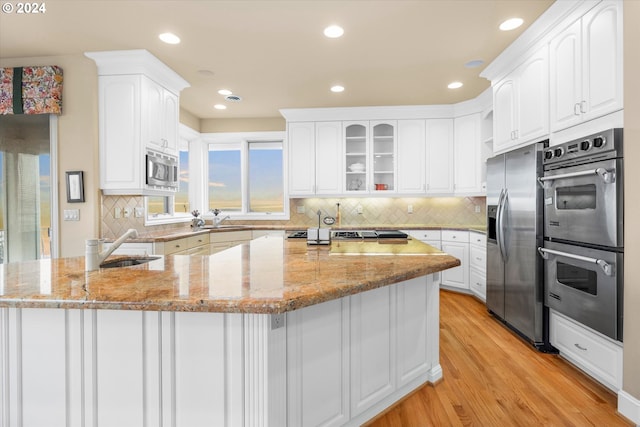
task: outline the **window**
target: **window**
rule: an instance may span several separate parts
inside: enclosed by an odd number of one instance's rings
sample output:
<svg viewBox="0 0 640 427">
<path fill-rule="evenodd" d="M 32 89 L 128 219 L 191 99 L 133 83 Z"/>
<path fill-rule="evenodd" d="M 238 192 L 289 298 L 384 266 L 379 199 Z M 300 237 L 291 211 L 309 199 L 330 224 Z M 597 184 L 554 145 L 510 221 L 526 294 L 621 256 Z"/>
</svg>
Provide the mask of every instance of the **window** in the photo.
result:
<svg viewBox="0 0 640 427">
<path fill-rule="evenodd" d="M 179 186 L 177 193 L 175 194 L 173 202 L 175 214 L 190 214 L 189 201 L 189 155 L 188 148 L 186 147 L 179 151 L 179 176 L 178 180 Z"/>
<path fill-rule="evenodd" d="M 208 147 L 208 189 L 207 193 L 209 210 L 218 209 L 234 218 L 251 219 L 286 219 L 288 215 L 288 200 L 285 199 L 283 142 L 279 140 L 244 140 L 237 142 L 224 142 L 210 143 Z"/>
</svg>

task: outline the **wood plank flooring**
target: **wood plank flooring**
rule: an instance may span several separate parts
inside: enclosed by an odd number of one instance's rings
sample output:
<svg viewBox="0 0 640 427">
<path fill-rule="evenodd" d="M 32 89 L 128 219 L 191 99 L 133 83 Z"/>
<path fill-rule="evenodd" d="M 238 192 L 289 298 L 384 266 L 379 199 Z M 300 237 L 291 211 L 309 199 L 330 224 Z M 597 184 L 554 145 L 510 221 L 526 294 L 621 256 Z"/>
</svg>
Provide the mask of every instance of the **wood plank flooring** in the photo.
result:
<svg viewBox="0 0 640 427">
<path fill-rule="evenodd" d="M 425 385 L 380 416 L 368 423 L 367 427 L 435 427 L 476 426 L 489 427 L 526 426 L 599 427 L 634 426 L 628 420 L 617 414 L 617 399 L 615 394 L 591 379 L 558 356 L 539 353 L 489 315 L 484 304 L 471 296 L 441 290 L 440 358 L 445 378 L 434 386 Z"/>
</svg>

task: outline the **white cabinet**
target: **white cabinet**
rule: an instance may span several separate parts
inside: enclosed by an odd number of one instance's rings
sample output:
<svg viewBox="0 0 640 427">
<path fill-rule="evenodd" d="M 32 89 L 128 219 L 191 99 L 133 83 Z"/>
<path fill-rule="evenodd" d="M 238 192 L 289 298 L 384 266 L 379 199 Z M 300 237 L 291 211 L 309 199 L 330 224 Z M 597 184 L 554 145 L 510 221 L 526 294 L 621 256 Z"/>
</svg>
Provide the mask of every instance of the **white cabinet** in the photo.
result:
<svg viewBox="0 0 640 427">
<path fill-rule="evenodd" d="M 288 124 L 289 179 L 289 193 L 293 196 L 302 196 L 320 194 L 340 194 L 342 190 L 342 122 L 295 122 Z"/>
<path fill-rule="evenodd" d="M 179 99 L 177 95 L 151 80 L 147 78 L 142 78 L 143 110 L 143 143 L 147 148 L 176 156 L 178 155 L 178 134 L 179 112 Z"/>
<path fill-rule="evenodd" d="M 397 189 L 398 193 L 423 193 L 425 190 L 425 176 L 426 130 L 426 120 L 398 120 L 397 125 L 397 163 L 398 167 L 397 182 Z"/>
<path fill-rule="evenodd" d="M 503 151 L 547 134 L 549 127 L 548 110 L 549 101 L 548 94 L 549 81 L 548 58 L 548 49 L 545 45 L 511 73 L 494 86 L 494 137 L 494 152 Z"/>
<path fill-rule="evenodd" d="M 154 254 L 167 255 L 171 254 L 176 255 L 208 255 L 209 251 L 210 233 L 200 233 L 200 234 L 164 242 L 154 242 Z"/>
<path fill-rule="evenodd" d="M 315 195 L 315 122 L 294 122 L 288 124 L 288 138 L 289 174 L 289 193 L 296 196 Z"/>
<path fill-rule="evenodd" d="M 383 193 L 396 191 L 396 167 L 395 160 L 397 155 L 396 150 L 396 121 L 364 121 L 362 122 L 344 122 L 344 183 L 345 193 Z"/>
<path fill-rule="evenodd" d="M 472 293 L 483 301 L 486 301 L 486 234 L 474 232 L 469 232 L 469 287 Z"/>
<path fill-rule="evenodd" d="M 100 187 L 105 194 L 128 195 L 173 195 L 176 190 L 161 190 L 147 188 L 145 176 L 145 157 L 147 148 L 176 156 L 178 147 L 179 91 L 190 85 L 164 64 L 148 52 L 143 50 L 99 52 L 90 52 L 85 54 L 96 62 L 98 68 L 99 100 Z"/>
<path fill-rule="evenodd" d="M 622 25 L 622 4 L 618 1 L 603 1 L 553 39 L 550 44 L 550 57 L 551 131 L 557 131 L 623 108 Z"/>
<path fill-rule="evenodd" d="M 422 242 L 441 250 L 442 249 L 441 242 L 441 232 L 438 228 L 438 230 L 402 230 L 408 234 L 411 238 L 419 240 Z M 439 272 L 433 274 L 433 282 L 439 285 L 441 281 L 441 273 Z"/>
<path fill-rule="evenodd" d="M 428 194 L 450 194 L 453 192 L 454 180 L 454 119 L 428 119 L 426 122 L 426 189 Z"/>
<path fill-rule="evenodd" d="M 623 349 L 622 344 L 598 333 L 553 310 L 550 310 L 550 343 L 560 351 L 560 355 L 615 392 L 621 391 L 622 386 L 623 356 Z"/>
<path fill-rule="evenodd" d="M 454 194 L 483 194 L 481 170 L 481 115 L 479 113 L 459 117 L 454 120 Z"/>
<path fill-rule="evenodd" d="M 442 251 L 451 255 L 459 259 L 461 263 L 460 266 L 441 271 L 441 285 L 469 291 L 469 231 L 446 230 L 442 230 L 441 234 L 442 242 Z"/>
<path fill-rule="evenodd" d="M 214 254 L 223 250 L 252 240 L 253 236 L 252 231 L 248 230 L 243 230 L 239 231 L 233 231 L 217 232 L 209 234 L 209 243 L 210 241 L 209 250 L 210 254 Z"/>
</svg>

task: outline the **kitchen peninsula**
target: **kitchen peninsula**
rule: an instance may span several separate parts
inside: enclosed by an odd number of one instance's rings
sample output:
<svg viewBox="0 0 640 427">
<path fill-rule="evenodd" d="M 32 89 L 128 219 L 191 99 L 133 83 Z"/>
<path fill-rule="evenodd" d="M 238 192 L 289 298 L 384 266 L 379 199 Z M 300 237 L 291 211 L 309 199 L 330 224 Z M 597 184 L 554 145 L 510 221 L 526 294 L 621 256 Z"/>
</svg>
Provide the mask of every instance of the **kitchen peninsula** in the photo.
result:
<svg viewBox="0 0 640 427">
<path fill-rule="evenodd" d="M 439 363 L 439 290 L 430 274 L 459 265 L 459 260 L 416 240 L 376 242 L 335 241 L 330 245 L 315 246 L 268 235 L 210 256 L 167 255 L 142 265 L 85 272 L 83 257 L 0 265 L 0 349 L 2 356 L 0 387 L 3 425 L 182 426 L 208 425 L 253 426 L 359 425 L 425 382 L 434 382 L 443 377 Z"/>
</svg>

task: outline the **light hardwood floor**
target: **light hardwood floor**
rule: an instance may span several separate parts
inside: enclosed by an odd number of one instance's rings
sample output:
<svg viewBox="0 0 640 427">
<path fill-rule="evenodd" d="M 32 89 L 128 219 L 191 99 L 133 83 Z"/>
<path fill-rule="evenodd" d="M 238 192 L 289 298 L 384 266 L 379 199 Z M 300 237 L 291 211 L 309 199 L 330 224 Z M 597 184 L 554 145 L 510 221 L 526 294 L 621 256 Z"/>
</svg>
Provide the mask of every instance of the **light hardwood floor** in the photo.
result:
<svg viewBox="0 0 640 427">
<path fill-rule="evenodd" d="M 616 412 L 617 399 L 614 393 L 592 380 L 558 356 L 538 352 L 489 315 L 484 304 L 471 296 L 441 290 L 440 358 L 445 378 L 434 386 L 428 385 L 422 387 L 394 407 L 367 424 L 368 427 L 433 427 L 475 426 L 490 427 L 525 426 L 599 427 L 634 426 Z"/>
</svg>

